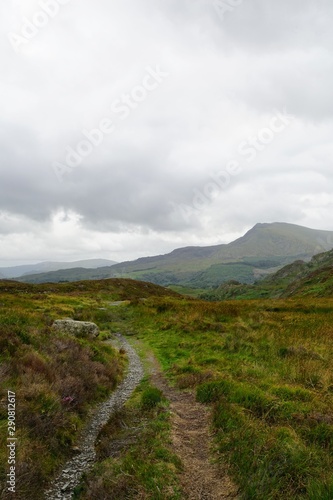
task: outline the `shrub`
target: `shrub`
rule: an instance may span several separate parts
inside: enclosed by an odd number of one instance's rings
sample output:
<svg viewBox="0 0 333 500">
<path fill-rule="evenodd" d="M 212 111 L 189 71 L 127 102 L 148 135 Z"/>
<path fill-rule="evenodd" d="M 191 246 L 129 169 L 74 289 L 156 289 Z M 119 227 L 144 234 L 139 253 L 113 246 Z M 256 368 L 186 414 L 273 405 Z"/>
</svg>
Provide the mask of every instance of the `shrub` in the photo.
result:
<svg viewBox="0 0 333 500">
<path fill-rule="evenodd" d="M 313 396 L 310 391 L 301 388 L 297 388 L 284 386 L 280 386 L 272 389 L 272 393 L 277 396 L 283 400 L 288 401 L 302 401 L 306 402 L 308 401 L 312 401 L 313 397 Z"/>
<path fill-rule="evenodd" d="M 267 418 L 270 413 L 270 418 L 275 418 L 279 405 L 277 400 L 271 396 L 266 394 L 262 391 L 256 387 L 248 386 L 244 384 L 239 384 L 235 389 L 230 398 L 231 402 L 239 404 L 248 410 L 249 410 L 256 416 L 261 417 L 265 417 Z"/>
<path fill-rule="evenodd" d="M 208 371 L 204 372 L 200 372 L 186 373 L 177 377 L 177 386 L 181 389 L 183 389 L 197 386 L 197 385 L 214 378 L 214 376 L 212 372 Z"/>
<path fill-rule="evenodd" d="M 146 410 L 151 409 L 155 407 L 163 400 L 162 391 L 154 387 L 150 387 L 146 389 L 145 389 L 141 397 L 141 404 L 142 408 Z"/>
<path fill-rule="evenodd" d="M 308 498 L 310 500 L 331 500 L 333 497 L 333 479 L 324 483 L 317 480 L 311 479 L 309 482 L 307 490 Z"/>
<path fill-rule="evenodd" d="M 224 380 L 213 382 L 208 382 L 200 385 L 197 389 L 196 398 L 198 402 L 205 403 L 209 403 L 218 401 L 223 396 L 229 395 L 233 387 L 232 381 Z"/>
<path fill-rule="evenodd" d="M 333 426 L 325 423 L 321 423 L 303 432 L 305 439 L 311 443 L 315 443 L 324 448 L 328 448 L 333 452 Z"/>
</svg>

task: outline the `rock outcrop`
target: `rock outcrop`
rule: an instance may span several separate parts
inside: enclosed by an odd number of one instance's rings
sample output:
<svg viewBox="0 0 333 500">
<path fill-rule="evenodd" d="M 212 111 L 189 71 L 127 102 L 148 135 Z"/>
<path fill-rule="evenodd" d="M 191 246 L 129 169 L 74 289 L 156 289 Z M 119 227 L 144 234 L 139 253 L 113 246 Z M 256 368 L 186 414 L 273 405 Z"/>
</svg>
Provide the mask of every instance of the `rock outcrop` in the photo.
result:
<svg viewBox="0 0 333 500">
<path fill-rule="evenodd" d="M 99 332 L 99 329 L 95 323 L 89 322 L 76 321 L 71 319 L 64 319 L 62 320 L 55 320 L 52 326 L 55 330 L 70 334 L 74 336 L 82 338 L 86 337 L 90 337 L 94 338 L 98 336 Z"/>
</svg>

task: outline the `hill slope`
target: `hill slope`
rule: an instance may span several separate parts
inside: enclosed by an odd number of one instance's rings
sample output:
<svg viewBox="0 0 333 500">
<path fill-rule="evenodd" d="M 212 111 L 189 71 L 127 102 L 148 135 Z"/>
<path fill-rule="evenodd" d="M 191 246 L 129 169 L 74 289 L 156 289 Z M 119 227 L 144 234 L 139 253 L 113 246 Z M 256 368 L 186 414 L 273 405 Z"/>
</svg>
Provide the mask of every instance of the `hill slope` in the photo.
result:
<svg viewBox="0 0 333 500">
<path fill-rule="evenodd" d="M 1 423 L 0 442 L 0 499 L 35 500 L 46 499 L 43 491 L 51 477 L 58 471 L 60 465 L 73 457 L 81 433 L 91 416 L 90 412 L 97 404 L 105 401 L 127 370 L 123 353 L 102 340 L 110 338 L 111 332 L 130 331 L 130 321 L 124 326 L 119 323 L 126 309 L 131 315 L 134 305 L 143 302 L 137 299 L 177 300 L 178 294 L 149 283 L 115 279 L 74 283 L 33 285 L 7 280 L 0 280 L 0 417 Z M 83 321 L 94 321 L 101 331 L 98 337 L 78 336 L 52 328 L 53 320 L 67 318 Z M 8 425 L 8 429 L 16 434 L 19 445 L 16 450 L 14 466 L 16 482 L 16 490 L 14 495 L 8 489 L 9 463 L 8 434 L 4 424 L 10 421 L 15 422 L 12 417 L 15 412 L 17 427 Z M 8 413 L 8 391 L 16 396 L 17 406 Z M 115 307 L 115 301 L 127 301 L 132 303 L 127 308 L 123 303 Z M 92 443 L 90 438 L 94 431 L 90 426 L 88 448 Z M 75 466 L 82 465 L 81 459 Z M 94 429 L 98 430 L 97 422 Z"/>
<path fill-rule="evenodd" d="M 31 265 L 24 265 L 8 267 L 0 267 L 0 278 L 15 278 L 27 275 L 39 273 L 43 273 L 60 270 L 76 268 L 77 267 L 90 269 L 94 268 L 98 268 L 104 266 L 111 266 L 117 263 L 107 259 L 87 259 L 89 260 L 84 260 L 72 262 L 42 262 L 37 264 Z"/>
<path fill-rule="evenodd" d="M 267 277 L 258 283 L 251 285 L 242 284 L 235 281 L 230 281 L 222 285 L 217 289 L 203 294 L 202 297 L 211 300 L 237 299 L 274 298 L 300 296 L 323 297 L 333 297 L 333 250 L 316 255 L 308 263 L 299 260 L 284 267 L 275 273 Z"/>
<path fill-rule="evenodd" d="M 214 287 L 231 279 L 235 279 L 244 283 L 252 283 L 264 275 L 277 270 L 281 267 L 298 259 L 309 260 L 314 254 L 330 248 L 333 241 L 333 232 L 311 229 L 295 225 L 283 223 L 274 223 L 270 224 L 257 224 L 242 237 L 231 243 L 206 247 L 191 247 L 179 248 L 168 254 L 150 257 L 141 258 L 135 261 L 122 263 L 109 267 L 104 267 L 97 270 L 72 270 L 55 274 L 33 275 L 22 280 L 34 283 L 52 281 L 74 281 L 80 279 L 100 279 L 114 277 L 128 277 L 134 279 L 148 281 L 165 286 L 175 284 L 204 288 Z"/>
</svg>

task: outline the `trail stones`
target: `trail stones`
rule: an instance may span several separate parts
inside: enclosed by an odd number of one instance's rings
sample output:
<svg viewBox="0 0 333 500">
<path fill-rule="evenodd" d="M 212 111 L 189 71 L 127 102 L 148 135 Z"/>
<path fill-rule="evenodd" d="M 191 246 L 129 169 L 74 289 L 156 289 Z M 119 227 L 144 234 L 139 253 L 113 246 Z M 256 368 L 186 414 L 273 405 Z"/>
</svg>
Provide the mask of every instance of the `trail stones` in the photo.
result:
<svg viewBox="0 0 333 500">
<path fill-rule="evenodd" d="M 81 338 L 88 337 L 94 338 L 98 336 L 99 330 L 96 324 L 91 322 L 87 322 L 77 321 L 70 319 L 66 319 L 62 320 L 55 320 L 51 327 L 59 332 L 67 333 L 76 337 Z"/>
<path fill-rule="evenodd" d="M 96 458 L 95 442 L 100 431 L 107 422 L 112 414 L 120 409 L 129 398 L 134 390 L 140 382 L 144 375 L 144 371 L 139 357 L 134 349 L 120 334 L 115 334 L 116 341 L 109 342 L 115 347 L 125 349 L 127 354 L 129 363 L 127 375 L 112 394 L 108 400 L 98 405 L 92 418 L 79 439 L 79 448 L 72 448 L 72 451 L 76 451 L 73 457 L 66 462 L 58 475 L 53 480 L 48 491 L 44 492 L 44 496 L 45 500 L 71 500 L 74 494 L 74 490 L 80 483 L 83 473 L 88 473 L 91 469 Z"/>
</svg>

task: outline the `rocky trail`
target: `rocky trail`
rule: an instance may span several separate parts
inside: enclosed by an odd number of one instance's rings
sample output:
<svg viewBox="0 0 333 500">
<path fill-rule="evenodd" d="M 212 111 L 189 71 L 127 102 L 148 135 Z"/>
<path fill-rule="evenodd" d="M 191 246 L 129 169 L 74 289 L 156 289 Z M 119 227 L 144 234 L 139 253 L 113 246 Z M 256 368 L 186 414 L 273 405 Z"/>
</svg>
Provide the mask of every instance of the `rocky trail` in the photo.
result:
<svg viewBox="0 0 333 500">
<path fill-rule="evenodd" d="M 125 378 L 107 401 L 99 405 L 94 412 L 94 415 L 81 435 L 78 453 L 64 465 L 61 472 L 54 480 L 50 488 L 45 494 L 45 500 L 71 500 L 75 488 L 79 483 L 84 472 L 88 472 L 92 467 L 95 461 L 96 454 L 94 445 L 99 432 L 109 419 L 113 412 L 120 409 L 129 398 L 136 387 L 140 382 L 144 373 L 140 359 L 136 352 L 121 334 L 116 334 L 116 339 L 113 343 L 116 347 L 125 349 L 129 361 L 128 372 Z"/>
<path fill-rule="evenodd" d="M 227 470 L 223 470 L 211 462 L 210 445 L 212 438 L 209 425 L 209 410 L 204 406 L 196 402 L 193 393 L 186 391 L 181 391 L 170 386 L 162 372 L 157 361 L 153 356 L 149 354 L 148 358 L 151 383 L 160 389 L 170 402 L 172 433 L 171 437 L 173 452 L 179 456 L 183 465 L 183 469 L 180 480 L 185 500 L 213 500 L 238 499 L 237 489 L 228 476 Z M 113 412 L 119 410 L 130 397 L 132 393 L 143 377 L 144 371 L 139 357 L 135 350 L 122 335 L 116 333 L 116 339 L 112 342 L 115 347 L 125 349 L 129 361 L 128 372 L 125 378 L 107 401 L 99 405 L 89 423 L 83 432 L 79 441 L 78 453 L 64 465 L 61 472 L 54 480 L 50 488 L 45 494 L 45 500 L 71 500 L 75 487 L 79 485 L 83 474 L 91 469 L 96 459 L 95 442 L 99 432 L 109 419 Z"/>
</svg>

